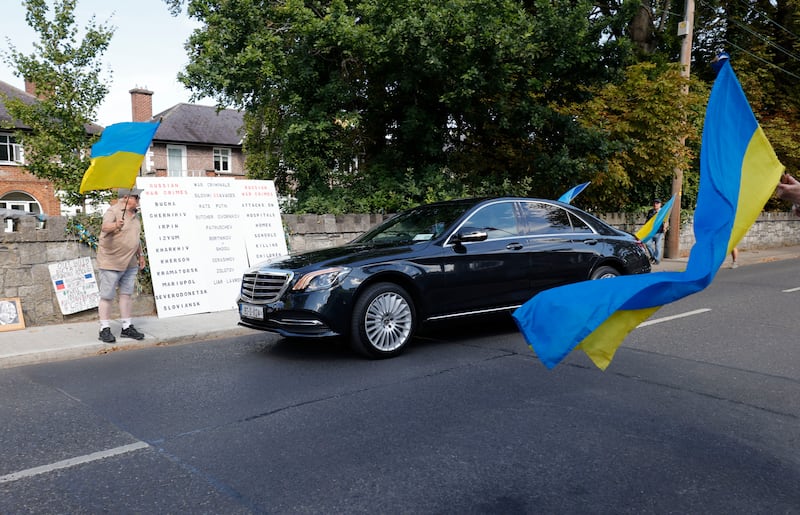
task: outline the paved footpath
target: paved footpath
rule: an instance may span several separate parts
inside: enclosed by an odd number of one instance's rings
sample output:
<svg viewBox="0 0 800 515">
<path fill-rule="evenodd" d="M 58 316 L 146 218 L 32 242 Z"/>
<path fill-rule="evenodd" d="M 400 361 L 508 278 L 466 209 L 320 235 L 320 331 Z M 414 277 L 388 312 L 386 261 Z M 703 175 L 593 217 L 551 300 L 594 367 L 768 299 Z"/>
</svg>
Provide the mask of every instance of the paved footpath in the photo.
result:
<svg viewBox="0 0 800 515">
<path fill-rule="evenodd" d="M 51 361 L 80 358 L 128 349 L 186 343 L 252 334 L 260 332 L 237 325 L 239 319 L 237 310 L 232 309 L 226 311 L 162 318 L 155 316 L 137 317 L 133 319 L 134 326 L 146 336 L 140 341 L 119 337 L 121 327 L 117 321 L 112 321 L 112 332 L 118 341 L 109 345 L 98 340 L 99 325 L 97 321 L 80 322 L 30 327 L 18 331 L 0 332 L 0 368 L 5 368 Z"/>
<path fill-rule="evenodd" d="M 140 341 L 119 337 L 120 325 L 112 321 L 112 331 L 117 338 L 115 344 L 104 344 L 98 340 L 98 321 L 80 322 L 30 327 L 15 331 L 0 332 L 0 369 L 51 361 L 80 358 L 128 349 L 186 343 L 247 335 L 262 334 L 258 331 L 238 326 L 238 312 L 234 309 L 225 311 L 166 318 L 154 316 L 134 318 L 134 324 L 146 337 Z M 739 251 L 740 266 L 744 266 L 778 260 L 800 258 L 800 246 L 760 250 Z M 665 259 L 658 265 L 653 265 L 653 271 L 684 271 L 689 257 L 674 259 Z M 730 256 L 722 266 L 730 268 Z"/>
</svg>

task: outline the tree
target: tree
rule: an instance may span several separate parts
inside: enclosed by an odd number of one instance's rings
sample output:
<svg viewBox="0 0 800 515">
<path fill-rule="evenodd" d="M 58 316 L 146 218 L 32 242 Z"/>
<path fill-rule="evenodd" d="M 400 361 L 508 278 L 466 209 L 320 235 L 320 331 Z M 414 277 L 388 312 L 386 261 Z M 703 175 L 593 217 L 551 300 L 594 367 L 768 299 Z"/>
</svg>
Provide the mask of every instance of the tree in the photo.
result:
<svg viewBox="0 0 800 515">
<path fill-rule="evenodd" d="M 580 199 L 600 212 L 648 204 L 655 193 L 665 196 L 675 167 L 685 170 L 684 207 L 689 207 L 697 180 L 697 154 L 706 88 L 713 80 L 709 61 L 723 43 L 742 46 L 737 57 L 750 59 L 736 68 L 757 115 L 784 162 L 798 164 L 798 90 L 755 63 L 777 63 L 774 41 L 793 52 L 800 52 L 800 45 L 772 24 L 772 16 L 798 34 L 797 0 L 727 0 L 699 3 L 690 95 L 678 93 L 685 82 L 676 72 L 680 43 L 676 28 L 683 17 L 672 15 L 670 0 L 641 2 L 562 0 L 272 0 L 262 1 L 164 0 L 174 12 L 182 8 L 204 24 L 186 43 L 191 59 L 180 80 L 197 94 L 246 110 L 247 128 L 244 142 L 250 176 L 275 179 L 280 191 L 296 196 L 301 209 L 317 211 L 388 210 L 448 196 L 510 193 L 555 198 L 572 185 L 591 180 L 594 184 Z M 797 60 L 785 59 L 780 68 L 800 76 Z M 753 20 L 758 20 L 758 38 L 746 30 Z M 686 147 L 676 143 L 688 135 Z"/>
<path fill-rule="evenodd" d="M 697 156 L 703 115 L 708 96 L 708 89 L 702 81 L 692 78 L 688 94 L 682 91 L 686 82 L 677 64 L 660 65 L 644 62 L 626 68 L 624 81 L 597 86 L 591 100 L 570 106 L 568 111 L 576 116 L 588 129 L 603 132 L 605 141 L 615 150 L 607 160 L 607 167 L 595 175 L 592 188 L 581 194 L 581 205 L 593 207 L 602 206 L 604 210 L 625 211 L 636 208 L 643 200 L 657 197 L 668 198 L 671 194 L 672 177 L 675 169 L 682 169 L 689 185 L 696 183 L 696 178 L 691 177 L 693 163 Z M 694 205 L 697 189 L 684 187 L 684 199 L 690 205 Z M 687 136 L 686 144 L 681 144 L 677 138 L 678 133 Z"/>
<path fill-rule="evenodd" d="M 755 115 L 782 163 L 793 173 L 800 169 L 800 147 L 797 143 L 797 136 L 800 132 L 800 35 L 800 3 L 795 0 L 718 0 L 698 3 L 692 73 L 709 82 L 713 81 L 714 74 L 709 64 L 720 51 L 727 52 Z M 786 210 L 786 204 L 776 199 L 771 199 L 766 206 L 767 210 Z"/>
<path fill-rule="evenodd" d="M 101 70 L 99 59 L 108 46 L 114 30 L 102 24 L 97 24 L 92 16 L 84 31 L 81 42 L 77 40 L 78 29 L 75 25 L 74 11 L 77 0 L 62 0 L 54 3 L 52 20 L 48 19 L 49 7 L 45 0 L 25 0 L 26 21 L 39 35 L 39 42 L 34 44 L 35 51 L 29 55 L 20 52 L 7 37 L 9 50 L 3 53 L 3 60 L 15 70 L 15 75 L 34 83 L 39 101 L 29 104 L 17 99 L 4 99 L 9 113 L 28 127 L 31 131 L 19 131 L 18 136 L 24 148 L 27 169 L 32 175 L 52 181 L 56 188 L 64 192 L 63 201 L 70 205 L 82 205 L 85 199 L 79 192 L 80 181 L 90 162 L 89 147 L 93 139 L 91 125 L 99 106 L 109 89 L 99 78 Z"/>
<path fill-rule="evenodd" d="M 699 35 L 693 54 L 693 73 L 710 82 L 714 75 L 708 63 L 721 51 L 726 51 L 758 120 L 787 170 L 800 170 L 800 146 L 797 142 L 797 136 L 800 132 L 800 3 L 796 0 L 718 0 L 710 3 L 702 2 L 698 4 L 696 31 Z"/>
<path fill-rule="evenodd" d="M 345 208 L 392 209 L 438 196 L 447 196 L 455 183 L 459 194 L 514 192 L 520 194 L 561 195 L 565 180 L 588 180 L 599 167 L 594 151 L 604 142 L 558 110 L 557 106 L 586 98 L 586 85 L 607 82 L 617 76 L 633 47 L 627 41 L 607 36 L 625 25 L 619 12 L 602 14 L 586 1 L 452 0 L 448 2 L 416 0 L 217 2 L 209 0 L 187 1 L 188 14 L 205 23 L 188 41 L 190 62 L 180 79 L 198 95 L 246 110 L 248 123 L 244 143 L 251 176 L 275 179 L 281 192 L 292 193 L 308 205 L 323 197 L 339 199 Z"/>
</svg>

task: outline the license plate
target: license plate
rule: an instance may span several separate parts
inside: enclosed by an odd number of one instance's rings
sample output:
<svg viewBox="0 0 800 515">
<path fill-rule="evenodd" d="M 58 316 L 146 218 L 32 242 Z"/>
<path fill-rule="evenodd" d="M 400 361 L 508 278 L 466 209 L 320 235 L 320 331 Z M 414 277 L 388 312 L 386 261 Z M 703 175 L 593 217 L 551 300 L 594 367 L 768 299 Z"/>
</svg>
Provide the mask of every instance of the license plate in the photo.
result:
<svg viewBox="0 0 800 515">
<path fill-rule="evenodd" d="M 241 304 L 240 312 L 243 317 L 258 319 L 264 319 L 264 310 L 263 306 L 257 306 L 246 304 Z"/>
</svg>

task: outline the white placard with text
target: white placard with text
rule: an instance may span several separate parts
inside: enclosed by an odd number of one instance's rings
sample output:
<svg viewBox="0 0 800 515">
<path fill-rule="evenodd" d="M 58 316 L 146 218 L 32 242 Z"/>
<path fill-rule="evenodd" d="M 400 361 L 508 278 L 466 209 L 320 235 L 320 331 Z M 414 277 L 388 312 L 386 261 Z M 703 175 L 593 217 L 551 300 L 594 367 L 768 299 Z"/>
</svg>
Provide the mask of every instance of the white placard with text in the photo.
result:
<svg viewBox="0 0 800 515">
<path fill-rule="evenodd" d="M 250 180 L 241 182 L 241 195 L 243 218 L 242 228 L 246 234 L 245 240 L 249 262 L 252 265 L 265 260 L 287 254 L 287 248 L 284 231 L 280 215 L 276 190 L 272 181 L 263 181 Z"/>
<path fill-rule="evenodd" d="M 48 265 L 52 283 L 62 314 L 70 314 L 97 307 L 99 303 L 99 290 L 97 281 L 90 257 L 84 257 L 71 260 L 53 263 Z"/>
<path fill-rule="evenodd" d="M 232 309 L 239 291 L 242 275 L 249 266 L 268 257 L 285 255 L 287 250 L 273 181 L 239 180 L 224 178 L 197 178 L 139 177 L 136 186 L 143 189 L 140 202 L 155 300 L 159 318 Z"/>
</svg>

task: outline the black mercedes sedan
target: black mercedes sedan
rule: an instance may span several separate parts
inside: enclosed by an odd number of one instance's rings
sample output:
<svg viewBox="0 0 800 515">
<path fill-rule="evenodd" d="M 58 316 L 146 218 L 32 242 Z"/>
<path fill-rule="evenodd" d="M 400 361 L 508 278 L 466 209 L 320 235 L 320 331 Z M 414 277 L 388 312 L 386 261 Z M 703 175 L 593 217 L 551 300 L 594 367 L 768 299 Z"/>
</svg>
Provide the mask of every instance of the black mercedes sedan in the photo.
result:
<svg viewBox="0 0 800 515">
<path fill-rule="evenodd" d="M 644 245 L 636 238 L 571 205 L 544 199 L 506 197 L 446 201 L 423 205 L 398 214 L 345 245 L 273 259 L 253 267 L 244 274 L 238 303 L 241 325 L 273 332 L 288 337 L 346 337 L 357 351 L 371 358 L 388 358 L 403 352 L 417 328 L 427 322 L 501 311 L 512 311 L 541 290 L 573 282 L 650 272 L 650 261 Z"/>
</svg>

